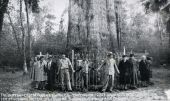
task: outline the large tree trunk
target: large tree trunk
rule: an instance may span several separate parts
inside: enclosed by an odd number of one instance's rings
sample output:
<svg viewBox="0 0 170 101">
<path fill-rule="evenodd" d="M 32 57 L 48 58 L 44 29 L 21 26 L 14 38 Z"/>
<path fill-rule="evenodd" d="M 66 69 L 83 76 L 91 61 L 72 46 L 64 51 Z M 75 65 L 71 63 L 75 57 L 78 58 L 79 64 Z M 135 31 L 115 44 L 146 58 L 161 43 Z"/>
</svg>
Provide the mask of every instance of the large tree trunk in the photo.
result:
<svg viewBox="0 0 170 101">
<path fill-rule="evenodd" d="M 120 1 L 116 1 L 115 3 L 116 13 L 115 11 L 116 21 L 116 29 L 117 37 L 117 41 L 118 49 L 122 48 L 121 47 L 121 23 L 120 12 L 121 14 L 120 9 Z"/>
<path fill-rule="evenodd" d="M 114 43 L 113 39 L 114 41 L 114 35 L 113 37 L 114 32 L 113 34 L 112 29 L 111 27 L 113 27 L 110 25 L 116 22 L 113 22 L 111 17 L 113 17 L 114 13 L 115 12 L 111 11 L 110 4 L 111 3 L 114 1 L 111 2 L 110 0 L 106 0 L 106 8 L 107 12 L 106 10 L 107 24 L 107 29 L 109 33 L 110 38 L 109 41 L 110 49 L 108 50 L 113 51 L 115 51 L 115 47 Z M 115 14 L 115 16 L 116 16 L 116 15 Z M 116 26 L 116 28 L 117 28 L 117 27 Z M 117 38 L 117 40 L 118 40 L 118 39 Z"/>
<path fill-rule="evenodd" d="M 0 0 L 0 38 L 2 34 L 2 30 L 3 24 L 4 14 L 6 11 L 9 1 L 10 0 Z"/>
<path fill-rule="evenodd" d="M 87 0 L 86 3 L 86 26 L 87 34 L 87 38 L 86 51 L 89 52 L 90 50 L 90 44 L 91 46 L 90 41 L 90 28 L 91 16 L 93 15 L 90 15 L 91 4 L 91 0 Z"/>
<path fill-rule="evenodd" d="M 69 49 L 70 41 L 70 39 L 71 35 L 70 37 L 71 29 L 71 25 L 72 27 L 71 20 L 71 7 L 72 5 L 71 4 L 72 0 L 69 0 L 69 4 L 68 13 L 68 25 L 67 38 L 66 48 Z"/>
</svg>

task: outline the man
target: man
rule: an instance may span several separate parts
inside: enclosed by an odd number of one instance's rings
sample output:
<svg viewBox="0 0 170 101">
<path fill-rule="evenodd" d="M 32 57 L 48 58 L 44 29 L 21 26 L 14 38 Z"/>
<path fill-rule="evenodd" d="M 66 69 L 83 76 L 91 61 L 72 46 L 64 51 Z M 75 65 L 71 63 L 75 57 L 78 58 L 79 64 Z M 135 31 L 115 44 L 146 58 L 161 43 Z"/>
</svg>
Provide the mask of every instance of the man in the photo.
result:
<svg viewBox="0 0 170 101">
<path fill-rule="evenodd" d="M 79 58 L 78 58 L 75 63 L 76 71 L 75 75 L 76 87 L 77 90 L 78 84 L 80 88 L 81 80 L 81 74 L 80 76 L 81 72 L 79 72 L 81 69 L 81 65 L 83 60 Z"/>
<path fill-rule="evenodd" d="M 67 89 L 70 93 L 72 91 L 71 82 L 70 84 L 70 79 L 69 68 L 71 68 L 73 73 L 74 73 L 74 70 L 72 65 L 69 59 L 67 58 L 66 57 L 64 53 L 62 56 L 62 57 L 59 62 L 60 62 L 60 66 L 59 70 L 61 74 L 61 81 L 62 91 L 65 91 L 64 82 L 65 81 L 66 81 Z"/>
<path fill-rule="evenodd" d="M 104 71 L 106 75 L 105 74 L 105 78 L 104 81 L 105 79 L 104 86 L 102 88 L 101 92 L 105 92 L 109 84 L 109 80 L 110 81 L 110 85 L 111 84 L 109 88 L 109 92 L 112 92 L 114 84 L 114 76 L 116 71 L 119 75 L 119 71 L 117 67 L 115 59 L 113 59 L 113 53 L 111 52 L 110 51 L 107 55 L 107 57 L 103 64 L 97 69 L 97 71 L 103 67 L 105 64 L 105 68 Z"/>
<path fill-rule="evenodd" d="M 81 76 L 82 86 L 82 90 L 83 92 L 87 92 L 88 90 L 88 77 L 89 67 L 90 63 L 86 57 L 85 59 L 83 59 L 82 63 L 81 61 L 80 69 L 76 71 L 80 71 L 81 69 Z"/>
<path fill-rule="evenodd" d="M 127 83 L 128 79 L 128 68 L 127 55 L 123 55 L 122 58 L 124 58 L 120 61 L 119 66 L 119 68 L 118 68 L 120 72 L 120 76 L 119 80 L 121 87 L 123 90 L 127 90 L 127 85 L 128 81 Z"/>
<path fill-rule="evenodd" d="M 138 76 L 137 72 L 138 74 L 138 69 L 136 60 L 134 56 L 134 54 L 130 54 L 130 57 L 128 61 L 128 64 L 130 71 L 129 70 L 130 76 L 130 80 L 131 88 L 133 89 L 137 89 L 138 81 Z"/>
<path fill-rule="evenodd" d="M 55 88 L 53 88 L 55 81 L 54 83 L 55 79 L 55 69 L 57 65 L 52 56 L 49 56 L 47 62 L 47 77 L 48 75 L 47 82 L 47 87 L 49 90 L 53 90 Z"/>
</svg>

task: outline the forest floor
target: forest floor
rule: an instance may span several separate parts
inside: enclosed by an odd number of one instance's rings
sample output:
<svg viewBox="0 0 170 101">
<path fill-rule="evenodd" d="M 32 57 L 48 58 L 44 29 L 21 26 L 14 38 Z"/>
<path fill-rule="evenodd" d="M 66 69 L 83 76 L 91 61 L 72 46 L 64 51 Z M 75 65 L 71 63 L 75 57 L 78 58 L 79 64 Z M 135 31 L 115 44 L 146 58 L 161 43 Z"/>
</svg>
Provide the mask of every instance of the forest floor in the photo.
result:
<svg viewBox="0 0 170 101">
<path fill-rule="evenodd" d="M 4 99 L 8 100 L 7 97 L 10 98 L 14 99 L 17 101 L 20 99 L 20 100 L 25 101 L 40 101 L 38 100 L 45 101 L 61 101 L 59 100 L 66 101 L 168 101 L 168 97 L 166 93 L 170 94 L 170 68 L 168 69 L 169 65 L 168 67 L 161 67 L 153 69 L 153 75 L 152 82 L 154 82 L 154 85 L 152 86 L 141 88 L 139 88 L 135 90 L 122 91 L 110 93 L 90 92 L 86 93 L 76 92 L 72 92 L 64 93 L 56 91 L 51 92 L 49 91 L 41 91 L 32 89 L 30 85 L 32 83 L 31 82 L 28 77 L 22 75 L 22 72 L 10 73 L 9 71 L 8 73 L 0 72 L 0 93 L 2 93 L 0 97 Z M 11 95 L 13 94 L 18 94 L 17 96 Z M 4 94 L 9 94 L 8 96 Z"/>
</svg>

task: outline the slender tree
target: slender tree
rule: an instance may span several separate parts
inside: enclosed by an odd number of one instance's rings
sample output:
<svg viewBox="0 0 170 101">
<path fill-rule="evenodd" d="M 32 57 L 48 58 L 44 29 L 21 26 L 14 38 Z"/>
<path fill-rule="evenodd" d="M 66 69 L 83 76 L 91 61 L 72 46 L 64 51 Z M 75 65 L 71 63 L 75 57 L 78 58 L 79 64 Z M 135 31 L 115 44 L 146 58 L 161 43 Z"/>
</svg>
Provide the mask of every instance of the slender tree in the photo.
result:
<svg viewBox="0 0 170 101">
<path fill-rule="evenodd" d="M 25 39 L 24 41 L 25 35 L 25 30 L 23 25 L 23 21 L 22 10 L 22 1 L 24 0 L 20 0 L 20 27 L 21 25 L 20 29 L 21 27 L 22 39 L 22 49 L 23 51 L 25 46 L 24 45 Z M 23 52 L 24 54 L 24 51 Z"/>
<path fill-rule="evenodd" d="M 6 14 L 8 14 L 8 18 L 10 22 L 11 27 L 12 27 L 14 39 L 16 40 L 18 50 L 20 55 L 22 56 L 22 54 L 19 42 L 18 35 L 17 37 L 17 32 L 14 25 L 9 12 Z"/>
<path fill-rule="evenodd" d="M 25 30 L 23 25 L 23 21 L 22 10 L 22 6 L 23 0 L 20 0 L 20 21 L 22 36 L 22 46 L 23 52 L 23 56 L 24 62 L 23 60 L 24 64 L 23 67 L 24 73 L 27 73 L 28 72 L 27 69 L 26 54 L 26 39 Z"/>
<path fill-rule="evenodd" d="M 30 26 L 29 16 L 29 12 L 28 9 L 29 11 L 28 5 L 29 7 L 29 0 L 24 0 L 25 4 L 26 17 L 27 21 L 27 29 L 28 39 L 29 47 L 28 52 L 29 50 L 28 54 L 29 52 L 29 59 L 28 59 L 30 62 L 31 54 L 31 46 L 32 48 L 31 44 L 32 46 L 31 41 L 31 35 L 30 31 L 31 33 Z"/>
</svg>

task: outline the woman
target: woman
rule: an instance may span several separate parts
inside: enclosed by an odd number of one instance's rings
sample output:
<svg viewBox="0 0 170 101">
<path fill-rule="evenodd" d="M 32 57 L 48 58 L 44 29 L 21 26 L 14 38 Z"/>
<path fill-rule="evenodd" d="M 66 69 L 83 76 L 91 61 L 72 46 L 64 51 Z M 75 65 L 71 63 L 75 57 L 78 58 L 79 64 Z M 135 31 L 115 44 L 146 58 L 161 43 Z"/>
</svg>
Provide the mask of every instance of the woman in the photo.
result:
<svg viewBox="0 0 170 101">
<path fill-rule="evenodd" d="M 38 62 L 39 74 L 39 79 L 40 83 L 38 88 L 41 90 L 44 90 L 45 88 L 46 83 L 47 79 L 47 74 L 46 70 L 47 66 L 46 68 L 46 62 L 44 61 L 44 57 L 40 57 L 40 61 Z"/>
<path fill-rule="evenodd" d="M 142 85 L 142 86 L 147 87 L 148 85 L 148 84 L 150 77 L 150 73 L 151 69 L 150 71 L 150 65 L 149 61 L 148 61 L 146 56 L 144 56 L 146 55 L 142 56 L 142 59 L 139 64 L 139 69 L 141 77 Z"/>
<path fill-rule="evenodd" d="M 38 64 L 39 60 L 38 62 L 39 59 L 36 57 L 35 57 L 32 68 L 32 72 L 31 75 L 32 73 L 31 78 L 32 79 L 35 85 L 34 84 L 35 89 L 37 89 L 40 81 L 40 77 L 39 73 L 40 75 L 40 70 Z"/>
</svg>

